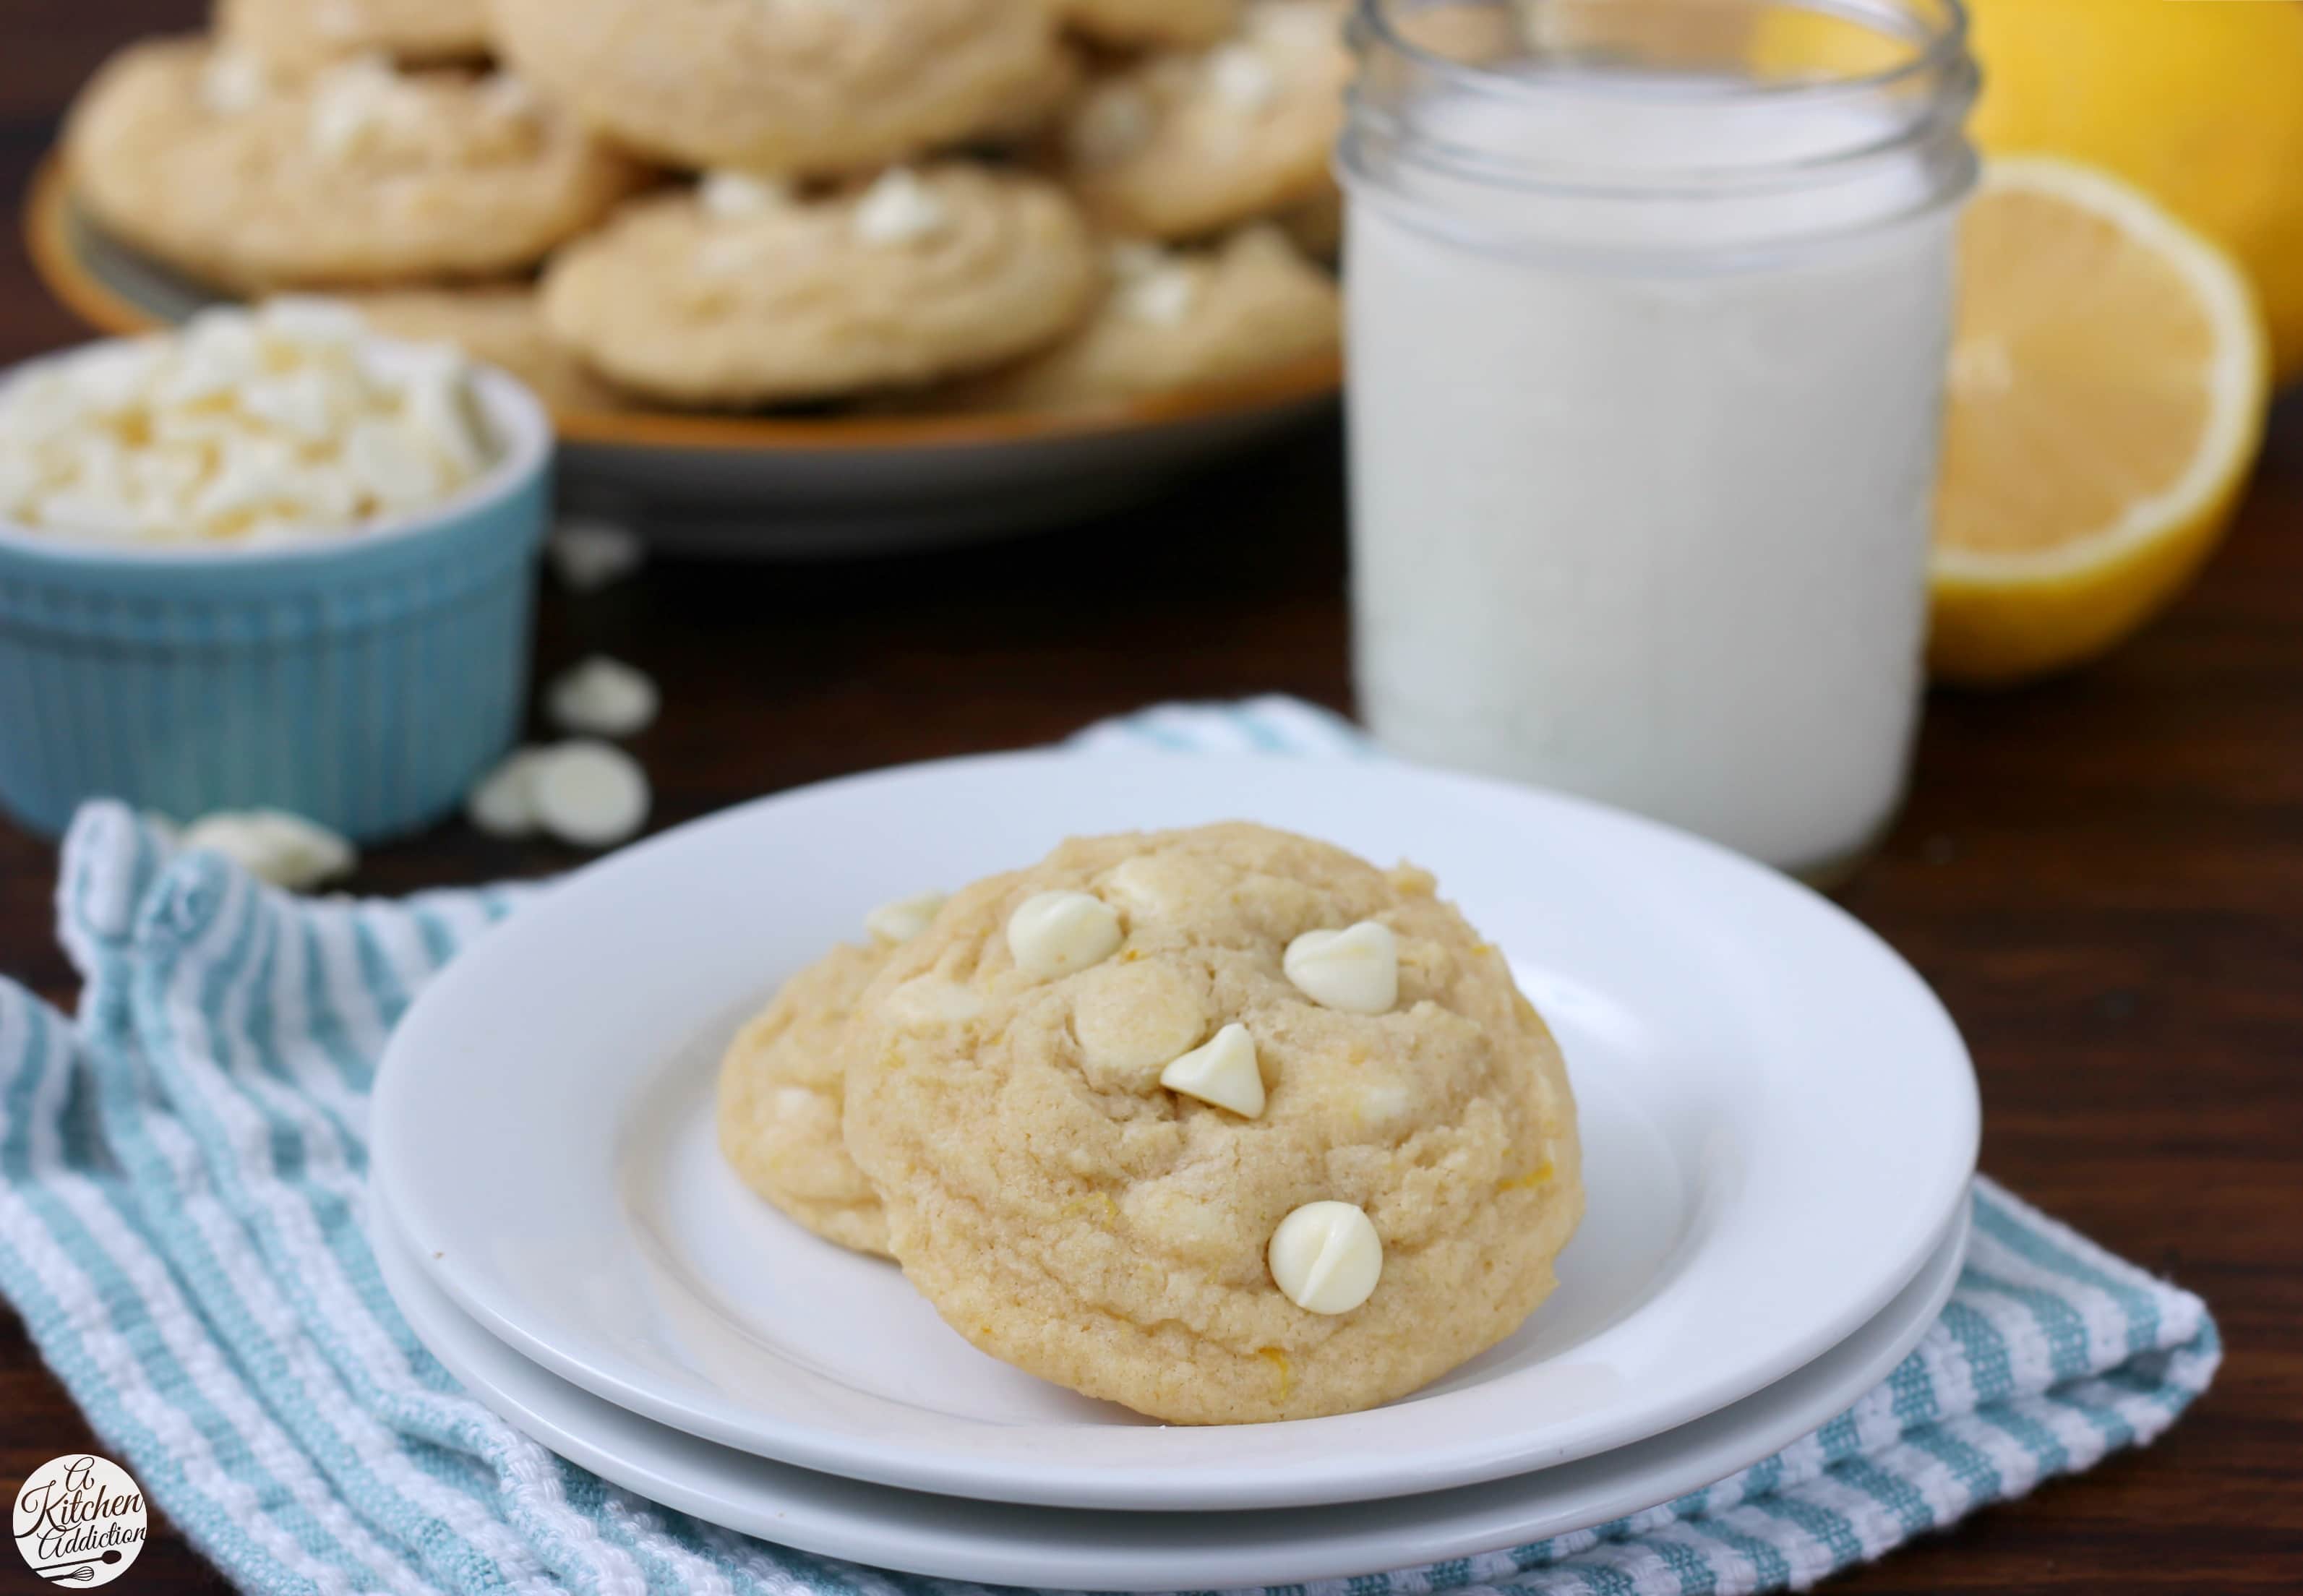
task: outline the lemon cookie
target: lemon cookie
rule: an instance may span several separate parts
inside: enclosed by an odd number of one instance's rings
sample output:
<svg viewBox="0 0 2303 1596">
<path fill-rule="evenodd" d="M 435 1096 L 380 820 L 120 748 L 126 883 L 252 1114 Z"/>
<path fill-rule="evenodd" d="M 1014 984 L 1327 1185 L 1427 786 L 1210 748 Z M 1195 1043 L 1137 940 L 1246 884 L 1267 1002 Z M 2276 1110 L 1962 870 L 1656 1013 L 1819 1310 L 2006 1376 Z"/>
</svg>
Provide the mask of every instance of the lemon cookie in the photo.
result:
<svg viewBox="0 0 2303 1596">
<path fill-rule="evenodd" d="M 912 386 L 1013 359 L 1051 342 L 1084 318 L 1101 284 L 1100 262 L 1077 210 L 1055 186 L 1031 177 L 957 162 L 919 171 L 896 167 L 868 186 L 822 198 L 796 198 L 758 180 L 720 174 L 691 192 L 638 202 L 600 233 L 577 242 L 554 259 L 544 282 L 544 309 L 552 332 L 617 385 L 674 404 L 738 406 L 827 399 L 882 386 Z"/>
<path fill-rule="evenodd" d="M 841 1134 L 844 1066 L 842 1049 L 855 1002 L 885 962 L 890 944 L 875 942 L 870 949 L 843 944 L 788 982 L 769 1005 L 741 1029 L 724 1055 L 718 1085 L 719 1142 L 727 1161 L 751 1189 L 818 1236 L 855 1250 L 886 1255 L 886 1221 L 876 1193 L 846 1151 Z"/>
<path fill-rule="evenodd" d="M 1200 46 L 1226 38 L 1237 24 L 1242 0 L 1057 0 L 1061 19 L 1088 38 L 1116 46 Z"/>
<path fill-rule="evenodd" d="M 420 279 L 504 274 L 529 266 L 558 242 L 594 224 L 640 181 L 643 173 L 507 78 L 450 72 L 401 73 L 366 57 L 291 85 L 274 82 L 249 58 L 193 41 L 166 40 L 135 46 L 106 65 L 75 105 L 65 139 L 75 194 L 106 231 L 196 275 L 233 289 L 397 283 Z"/>
<path fill-rule="evenodd" d="M 535 289 L 525 283 L 352 293 L 342 296 L 375 332 L 393 339 L 453 343 L 472 359 L 501 367 L 530 386 L 551 410 L 573 411 L 624 409 L 624 401 L 548 336 Z"/>
<path fill-rule="evenodd" d="M 435 62 L 481 57 L 489 51 L 485 0 L 216 0 L 214 30 L 221 42 L 283 71 L 298 71 L 348 57 L 377 52 L 402 62 Z"/>
<path fill-rule="evenodd" d="M 1338 350 L 1341 310 L 1335 283 L 1303 257 L 1277 227 L 1258 224 L 1211 249 L 1181 252 L 1139 241 L 1112 245 L 1107 254 L 1114 286 L 1084 328 L 1048 350 L 1012 367 L 933 391 L 922 401 L 966 410 L 1057 408 L 1240 381 L 1279 365 Z"/>
<path fill-rule="evenodd" d="M 1340 10 L 1329 0 L 1252 0 L 1236 36 L 1207 51 L 1157 53 L 1099 81 L 1082 96 L 1063 123 L 1060 156 L 1067 181 L 1097 220 L 1116 235 L 1180 239 L 1202 235 L 1330 194 L 1329 155 L 1343 122 L 1343 92 L 1353 69 L 1340 34 Z"/>
<path fill-rule="evenodd" d="M 949 1324 L 981 1349 L 1052 1381 L 1175 1423 L 1261 1422 L 1358 1410 L 1410 1392 L 1511 1333 L 1554 1287 L 1552 1266 L 1582 1207 L 1574 1110 L 1557 1049 L 1497 953 L 1411 867 L 1383 873 L 1334 847 L 1250 824 L 1069 841 L 1034 868 L 980 882 L 955 896 L 928 933 L 898 949 L 864 996 L 849 1043 L 845 1127 L 849 1152 L 882 1195 L 892 1253 Z"/>
<path fill-rule="evenodd" d="M 1045 77 L 1056 35 L 1047 0 L 493 0 L 500 46 L 509 60 L 603 131 L 637 149 L 691 168 L 730 166 L 779 173 L 832 173 L 870 169 L 998 126 L 1012 98 Z"/>
</svg>

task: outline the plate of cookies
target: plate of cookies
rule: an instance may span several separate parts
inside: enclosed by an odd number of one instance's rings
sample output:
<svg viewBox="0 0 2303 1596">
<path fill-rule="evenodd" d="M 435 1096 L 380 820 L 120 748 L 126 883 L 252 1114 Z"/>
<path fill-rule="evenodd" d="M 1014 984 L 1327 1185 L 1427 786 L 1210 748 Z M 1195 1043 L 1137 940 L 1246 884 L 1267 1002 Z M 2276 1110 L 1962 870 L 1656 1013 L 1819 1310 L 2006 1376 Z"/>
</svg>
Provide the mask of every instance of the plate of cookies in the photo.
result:
<svg viewBox="0 0 2303 1596">
<path fill-rule="evenodd" d="M 1959 1034 L 1919 977 L 1853 920 L 1795 882 L 1672 830 L 1576 800 L 1413 767 L 1268 758 L 1029 753 L 915 766 L 783 794 L 675 831 L 569 877 L 426 988 L 390 1043 L 374 1106 L 373 1212 L 424 1285 L 536 1380 L 715 1451 L 879 1488 L 1069 1510 L 1185 1513 L 1326 1508 L 1514 1481 L 1649 1446 L 1760 1398 L 1840 1351 L 1916 1334 L 1973 1173 L 1977 1089 Z"/>
<path fill-rule="evenodd" d="M 108 332 L 177 322 L 219 300 L 287 293 L 342 296 L 388 336 L 451 342 L 526 380 L 553 410 L 576 506 L 635 513 L 652 536 L 727 553 L 840 553 L 971 538 L 1060 522 L 1135 497 L 1330 406 L 1339 381 L 1338 190 L 1328 166 L 1350 70 L 1340 0 L 221 0 L 207 34 L 142 40 L 109 61 L 82 90 L 27 207 L 33 258 L 57 295 Z"/>
</svg>

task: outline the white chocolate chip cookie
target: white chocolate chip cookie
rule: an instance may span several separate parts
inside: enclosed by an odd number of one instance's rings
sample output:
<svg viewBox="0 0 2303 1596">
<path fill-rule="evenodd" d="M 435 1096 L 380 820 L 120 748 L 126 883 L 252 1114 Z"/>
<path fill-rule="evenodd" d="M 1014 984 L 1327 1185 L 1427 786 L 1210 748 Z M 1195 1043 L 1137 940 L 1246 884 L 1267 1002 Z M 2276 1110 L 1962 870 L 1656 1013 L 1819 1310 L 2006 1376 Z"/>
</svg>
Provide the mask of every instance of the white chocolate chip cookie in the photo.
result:
<svg viewBox="0 0 2303 1596">
<path fill-rule="evenodd" d="M 1259 1422 L 1359 1410 L 1411 1392 L 1511 1333 L 1553 1288 L 1552 1262 L 1577 1223 L 1582 1203 L 1573 1106 L 1557 1049 L 1503 961 L 1413 868 L 1383 872 L 1326 844 L 1250 824 L 1070 841 L 1034 868 L 980 882 L 954 896 L 927 933 L 897 949 L 861 1000 L 848 1040 L 845 1129 L 848 1151 L 883 1198 L 892 1253 L 949 1323 L 980 1348 L 1047 1379 L 1175 1423 Z M 1289 979 L 1286 951 L 1309 933 L 1380 925 L 1394 957 L 1392 1007 L 1379 1014 L 1330 1006 Z M 1051 894 L 1087 896 L 1118 917 L 1119 941 L 1082 935 L 1066 958 L 1017 961 L 1017 911 Z M 1364 1005 L 1374 986 L 1358 979 L 1321 988 Z M 1054 916 L 1042 908 L 1022 933 L 1036 950 Z M 1239 1077 L 1248 1043 L 1262 1098 Z"/>
<path fill-rule="evenodd" d="M 591 376 L 576 357 L 554 342 L 546 331 L 535 290 L 523 283 L 468 287 L 357 292 L 342 296 L 376 332 L 392 339 L 453 343 L 474 359 L 502 367 L 533 389 L 549 408 L 557 411 L 593 411 L 624 408 L 624 402 L 612 389 Z"/>
<path fill-rule="evenodd" d="M 561 241 L 591 226 L 643 179 L 643 173 L 507 79 L 454 72 L 401 73 L 371 58 L 347 63 L 292 84 L 277 84 L 200 42 L 174 39 L 139 44 L 113 59 L 82 93 L 68 125 L 65 148 L 77 197 L 105 231 L 201 278 L 232 289 L 397 284 L 420 279 L 497 275 L 526 269 Z"/>
<path fill-rule="evenodd" d="M 1064 193 L 1042 180 L 963 163 L 946 163 L 917 172 L 897 167 L 867 187 L 825 198 L 774 199 L 715 215 L 690 193 L 644 200 L 554 258 L 544 283 L 544 308 L 552 333 L 615 384 L 671 404 L 745 406 L 835 398 L 877 387 L 915 386 L 1014 359 L 1052 342 L 1084 318 L 1101 283 L 1100 263 L 1084 223 Z"/>
<path fill-rule="evenodd" d="M 492 0 L 500 46 L 509 62 L 618 141 L 678 165 L 743 167 L 774 173 L 834 173 L 871 169 L 997 127 L 1017 95 L 1045 80 L 1056 40 L 1047 0 Z"/>
<path fill-rule="evenodd" d="M 488 52 L 485 0 L 215 0 L 215 32 L 221 42 L 283 72 L 299 72 L 332 61 L 374 53 L 414 63 L 478 58 Z"/>
<path fill-rule="evenodd" d="M 1119 47 L 1151 46 L 1194 47 L 1211 44 L 1227 36 L 1236 27 L 1242 0 L 1057 0 L 1062 20 L 1091 39 Z"/>
<path fill-rule="evenodd" d="M 718 1129 L 722 1154 L 747 1186 L 811 1231 L 846 1247 L 886 1255 L 886 1223 L 877 1195 L 846 1151 L 841 1134 L 845 1039 L 855 1002 L 886 961 L 891 943 L 877 942 L 869 949 L 843 944 L 790 979 L 769 1005 L 741 1029 L 723 1056 L 718 1091 Z"/>
<path fill-rule="evenodd" d="M 1023 410 L 1063 408 L 1244 381 L 1272 368 L 1338 350 L 1341 308 L 1333 281 L 1302 257 L 1276 228 L 1258 225 L 1209 250 L 1176 251 L 1138 243 L 1115 245 L 1109 252 L 1113 287 L 1084 328 L 1046 351 L 1008 368 L 931 391 L 919 401 L 943 410 Z"/>
<path fill-rule="evenodd" d="M 1062 124 L 1060 157 L 1067 180 L 1098 222 L 1117 235 L 1187 240 L 1321 198 L 1334 189 L 1329 158 L 1343 122 L 1343 94 L 1353 67 L 1340 33 L 1340 9 L 1329 0 L 1251 0 L 1236 36 L 1201 53 L 1157 53 L 1101 80 L 1081 96 Z"/>
</svg>

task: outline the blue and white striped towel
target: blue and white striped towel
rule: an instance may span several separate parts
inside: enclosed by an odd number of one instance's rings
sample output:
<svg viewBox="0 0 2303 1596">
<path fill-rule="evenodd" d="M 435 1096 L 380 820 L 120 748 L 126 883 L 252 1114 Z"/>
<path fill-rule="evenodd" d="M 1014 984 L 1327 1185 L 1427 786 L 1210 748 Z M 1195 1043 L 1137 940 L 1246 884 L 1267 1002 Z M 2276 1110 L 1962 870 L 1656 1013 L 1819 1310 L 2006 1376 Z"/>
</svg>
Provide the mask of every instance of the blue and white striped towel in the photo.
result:
<svg viewBox="0 0 2303 1596">
<path fill-rule="evenodd" d="M 0 979 L 0 1286 L 108 1448 L 207 1558 L 248 1590 L 813 1596 L 968 1596 L 974 1589 L 889 1575 L 755 1542 L 654 1507 L 553 1457 L 468 1398 L 414 1339 L 384 1292 L 363 1229 L 367 1094 L 384 1036 L 427 978 L 519 899 L 519 889 L 442 892 L 394 902 L 310 901 L 265 889 L 211 854 L 176 854 L 118 804 L 84 810 L 63 850 L 61 933 L 86 983 L 76 1021 Z M 1982 1181 L 1974 1196 L 1974 1246 L 1953 1300 L 1917 1351 L 1880 1388 L 1810 1437 L 1718 1485 L 1599 1528 L 1514 1550 L 1286 1596 L 1400 1596 L 1425 1592 L 1742 1592 L 1799 1587 L 2161 1432 L 2211 1381 L 2220 1347 L 2205 1307 Z M 1347 752 L 1360 745 L 1344 722 L 1283 699 L 1160 712 L 1095 730 L 1084 742 Z"/>
</svg>

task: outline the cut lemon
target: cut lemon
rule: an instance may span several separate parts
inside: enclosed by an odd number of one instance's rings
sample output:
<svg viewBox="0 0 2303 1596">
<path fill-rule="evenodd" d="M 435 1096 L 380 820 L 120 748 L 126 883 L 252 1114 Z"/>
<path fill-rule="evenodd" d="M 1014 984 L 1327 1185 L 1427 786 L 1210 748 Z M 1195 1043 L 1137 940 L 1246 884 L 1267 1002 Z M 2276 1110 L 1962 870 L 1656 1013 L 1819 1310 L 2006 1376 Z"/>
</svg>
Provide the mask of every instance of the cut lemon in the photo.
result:
<svg viewBox="0 0 2303 1596">
<path fill-rule="evenodd" d="M 1992 164 L 1961 224 L 1961 288 L 1932 569 L 1934 611 L 1929 663 L 1940 680 L 1992 685 L 2051 673 L 2096 656 L 2142 626 L 2178 595 L 2218 542 L 2260 443 L 2269 387 L 2266 332 L 2246 277 L 2226 255 L 2132 187 L 2097 170 L 2055 159 L 2025 156 Z"/>
</svg>

